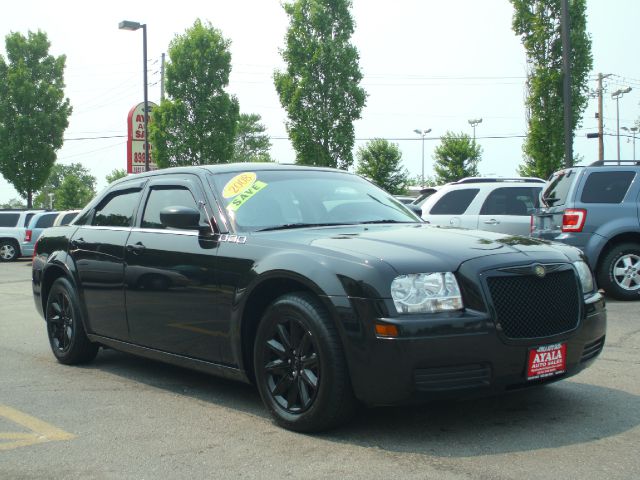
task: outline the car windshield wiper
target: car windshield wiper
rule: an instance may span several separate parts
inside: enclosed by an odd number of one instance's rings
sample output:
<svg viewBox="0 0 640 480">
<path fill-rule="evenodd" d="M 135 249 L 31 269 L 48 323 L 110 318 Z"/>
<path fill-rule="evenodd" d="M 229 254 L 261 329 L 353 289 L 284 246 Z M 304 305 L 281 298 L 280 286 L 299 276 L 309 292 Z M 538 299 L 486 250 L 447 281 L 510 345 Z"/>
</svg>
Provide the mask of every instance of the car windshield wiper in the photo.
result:
<svg viewBox="0 0 640 480">
<path fill-rule="evenodd" d="M 400 223 L 419 223 L 417 222 L 409 220 L 411 219 L 405 220 L 400 220 L 384 219 L 382 220 L 374 220 L 368 221 L 358 222 L 358 224 L 381 224 Z"/>
<path fill-rule="evenodd" d="M 258 232 L 267 231 L 282 230 L 286 229 L 305 228 L 317 227 L 334 226 L 343 226 L 354 225 L 357 223 L 332 222 L 334 223 L 292 223 L 262 228 L 257 230 Z"/>
</svg>

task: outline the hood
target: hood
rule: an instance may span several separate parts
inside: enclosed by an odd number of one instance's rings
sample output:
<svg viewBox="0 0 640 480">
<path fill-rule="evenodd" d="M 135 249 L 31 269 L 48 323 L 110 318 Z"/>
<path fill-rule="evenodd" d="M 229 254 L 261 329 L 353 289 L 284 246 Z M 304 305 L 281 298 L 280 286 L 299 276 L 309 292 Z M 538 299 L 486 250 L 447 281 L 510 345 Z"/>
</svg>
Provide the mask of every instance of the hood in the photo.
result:
<svg viewBox="0 0 640 480">
<path fill-rule="evenodd" d="M 335 228 L 318 228 L 293 231 L 289 231 L 287 242 L 302 243 L 325 251 L 329 250 L 341 255 L 347 254 L 362 258 L 374 258 L 388 263 L 399 273 L 420 271 L 421 265 L 428 266 L 430 271 L 455 271 L 465 261 L 490 255 L 521 254 L 523 261 L 528 257 L 535 258 L 543 257 L 566 261 L 568 257 L 544 241 L 527 237 L 512 236 L 482 231 L 435 227 L 423 224 L 394 224 L 390 225 L 360 225 Z"/>
</svg>

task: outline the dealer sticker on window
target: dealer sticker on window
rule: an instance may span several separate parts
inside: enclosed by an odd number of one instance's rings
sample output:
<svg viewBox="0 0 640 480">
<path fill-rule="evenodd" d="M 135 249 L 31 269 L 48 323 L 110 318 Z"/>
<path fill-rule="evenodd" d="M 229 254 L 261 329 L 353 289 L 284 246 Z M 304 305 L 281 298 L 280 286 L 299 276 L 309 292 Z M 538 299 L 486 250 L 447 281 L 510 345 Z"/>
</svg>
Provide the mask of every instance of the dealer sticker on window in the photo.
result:
<svg viewBox="0 0 640 480">
<path fill-rule="evenodd" d="M 566 343 L 558 343 L 556 344 L 542 346 L 529 350 L 527 374 L 527 380 L 532 380 L 544 378 L 561 374 L 566 371 Z"/>
</svg>

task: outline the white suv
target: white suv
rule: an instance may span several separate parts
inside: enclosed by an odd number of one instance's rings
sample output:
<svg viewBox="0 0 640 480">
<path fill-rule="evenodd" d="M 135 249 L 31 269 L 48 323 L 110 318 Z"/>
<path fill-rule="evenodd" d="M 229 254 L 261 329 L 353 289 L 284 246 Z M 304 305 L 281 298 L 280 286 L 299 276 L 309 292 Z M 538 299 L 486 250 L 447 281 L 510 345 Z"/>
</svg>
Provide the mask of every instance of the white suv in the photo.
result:
<svg viewBox="0 0 640 480">
<path fill-rule="evenodd" d="M 20 245 L 24 238 L 27 226 L 31 218 L 37 213 L 44 210 L 1 209 L 0 210 L 0 262 L 6 262 L 15 260 L 22 255 Z"/>
<path fill-rule="evenodd" d="M 529 236 L 530 231 L 531 214 L 539 204 L 539 195 L 545 184 L 544 180 L 530 177 L 508 178 L 494 178 L 470 177 L 442 186 L 437 192 L 430 196 L 422 206 L 422 218 L 428 223 L 435 225 L 484 230 L 509 234 Z"/>
</svg>

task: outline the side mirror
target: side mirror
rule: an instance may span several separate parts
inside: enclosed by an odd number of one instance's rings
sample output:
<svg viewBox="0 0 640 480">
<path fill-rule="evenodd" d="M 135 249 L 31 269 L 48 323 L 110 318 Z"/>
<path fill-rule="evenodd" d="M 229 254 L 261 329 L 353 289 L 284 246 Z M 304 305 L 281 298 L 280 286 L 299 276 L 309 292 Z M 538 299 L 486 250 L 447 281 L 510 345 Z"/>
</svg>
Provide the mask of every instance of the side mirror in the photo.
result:
<svg viewBox="0 0 640 480">
<path fill-rule="evenodd" d="M 200 230 L 200 213 L 195 209 L 189 207 L 179 206 L 171 206 L 163 208 L 160 212 L 160 221 L 164 226 L 177 229 Z"/>
</svg>

